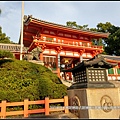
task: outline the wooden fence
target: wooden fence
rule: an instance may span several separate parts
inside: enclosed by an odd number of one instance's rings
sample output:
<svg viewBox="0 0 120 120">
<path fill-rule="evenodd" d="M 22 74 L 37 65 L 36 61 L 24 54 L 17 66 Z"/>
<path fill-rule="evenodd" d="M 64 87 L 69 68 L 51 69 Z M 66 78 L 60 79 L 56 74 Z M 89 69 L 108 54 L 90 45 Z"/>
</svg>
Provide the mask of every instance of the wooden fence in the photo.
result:
<svg viewBox="0 0 120 120">
<path fill-rule="evenodd" d="M 28 117 L 30 113 L 31 114 L 40 113 L 45 113 L 45 115 L 49 115 L 51 113 L 49 112 L 56 111 L 65 111 L 63 112 L 68 113 L 69 111 L 68 109 L 64 109 L 66 105 L 67 107 L 68 105 L 68 96 L 64 96 L 64 98 L 60 99 L 49 99 L 49 97 L 46 97 L 45 100 L 30 101 L 27 99 L 24 100 L 24 102 L 10 102 L 2 101 L 0 104 L 1 110 L 0 114 L 1 118 L 6 118 L 6 116 L 19 115 L 23 115 L 24 117 Z M 7 112 L 6 109 L 7 106 L 24 106 L 24 110 L 18 111 L 11 111 Z M 28 110 L 28 106 L 31 105 L 35 104 L 33 105 L 37 104 L 35 105 L 40 104 L 45 104 L 45 108 L 36 109 L 32 110 Z M 51 108 L 50 107 L 50 103 L 64 103 L 64 107 L 58 108 L 57 107 L 53 109 Z"/>
</svg>

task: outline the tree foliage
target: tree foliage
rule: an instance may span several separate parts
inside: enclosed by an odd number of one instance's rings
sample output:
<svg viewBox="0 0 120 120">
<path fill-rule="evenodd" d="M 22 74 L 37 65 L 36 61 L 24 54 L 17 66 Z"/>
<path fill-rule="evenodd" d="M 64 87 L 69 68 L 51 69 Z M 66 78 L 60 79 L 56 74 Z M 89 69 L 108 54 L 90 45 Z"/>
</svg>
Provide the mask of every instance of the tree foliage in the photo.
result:
<svg viewBox="0 0 120 120">
<path fill-rule="evenodd" d="M 0 26 L 0 43 L 12 43 L 14 42 L 10 41 L 10 37 L 6 36 L 6 34 L 4 33 L 2 33 L 2 28 Z"/>
<path fill-rule="evenodd" d="M 106 54 L 113 55 L 115 55 L 120 56 L 120 27 L 112 25 L 110 22 L 105 22 L 107 23 L 99 23 L 97 26 L 97 31 L 99 32 L 110 33 L 109 37 L 104 39 L 105 50 Z"/>
<path fill-rule="evenodd" d="M 71 22 L 73 21 L 70 21 L 66 22 L 66 25 L 69 27 L 80 29 L 90 29 L 86 27 L 88 27 L 88 25 L 82 25 L 84 26 L 78 25 L 75 21 Z"/>
<path fill-rule="evenodd" d="M 5 35 L 7 34 L 3 33 L 2 32 L 2 27 L 0 27 L 0 43 L 15 43 L 9 39 L 11 38 Z M 0 8 L 0 13 L 1 15 L 2 11 Z"/>
</svg>

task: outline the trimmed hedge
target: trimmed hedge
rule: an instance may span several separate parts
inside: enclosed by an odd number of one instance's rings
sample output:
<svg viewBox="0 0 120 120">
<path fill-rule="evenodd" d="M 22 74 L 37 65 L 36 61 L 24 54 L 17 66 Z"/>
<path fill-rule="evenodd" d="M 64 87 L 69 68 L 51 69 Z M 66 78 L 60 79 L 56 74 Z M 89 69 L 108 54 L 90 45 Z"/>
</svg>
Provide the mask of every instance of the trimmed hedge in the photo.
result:
<svg viewBox="0 0 120 120">
<path fill-rule="evenodd" d="M 11 51 L 4 50 L 0 50 L 0 58 L 14 58 L 13 53 L 9 52 Z"/>
<path fill-rule="evenodd" d="M 22 101 L 27 98 L 27 99 L 32 100 L 41 100 L 45 98 L 45 97 L 49 97 L 50 99 L 59 98 L 63 98 L 66 94 L 67 96 L 67 87 L 61 83 L 60 79 L 53 73 L 47 68 L 41 65 L 36 64 L 32 63 L 22 60 L 23 61 L 12 59 L 3 59 L 1 60 L 0 61 L 0 101 L 5 100 L 9 101 L 10 102 L 15 102 Z"/>
</svg>

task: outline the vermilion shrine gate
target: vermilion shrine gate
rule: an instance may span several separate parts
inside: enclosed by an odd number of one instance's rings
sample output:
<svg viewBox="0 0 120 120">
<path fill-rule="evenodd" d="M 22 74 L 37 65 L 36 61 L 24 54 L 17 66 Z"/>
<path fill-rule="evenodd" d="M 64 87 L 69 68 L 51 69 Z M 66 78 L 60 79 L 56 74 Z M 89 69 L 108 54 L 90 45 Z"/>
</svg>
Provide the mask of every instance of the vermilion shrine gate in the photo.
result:
<svg viewBox="0 0 120 120">
<path fill-rule="evenodd" d="M 64 76 L 66 80 L 67 78 L 72 80 L 72 76 L 71 72 L 66 73 L 65 77 L 64 74 L 63 76 L 62 69 L 64 69 L 73 68 L 77 63 L 83 61 L 81 60 L 86 60 L 92 58 L 96 55 L 103 52 L 103 47 L 101 46 L 96 45 L 92 45 L 92 41 L 93 39 L 99 41 L 99 39 L 107 38 L 109 34 L 107 33 L 96 32 L 78 29 L 69 27 L 62 25 L 57 24 L 41 20 L 31 17 L 33 16 L 28 16 L 24 22 L 23 41 L 24 47 L 29 47 L 28 52 L 31 52 L 36 46 L 40 46 L 43 52 L 41 53 L 40 54 L 40 60 L 44 62 L 44 65 L 50 65 L 52 69 L 52 71 L 58 75 L 59 77 L 63 77 Z"/>
</svg>

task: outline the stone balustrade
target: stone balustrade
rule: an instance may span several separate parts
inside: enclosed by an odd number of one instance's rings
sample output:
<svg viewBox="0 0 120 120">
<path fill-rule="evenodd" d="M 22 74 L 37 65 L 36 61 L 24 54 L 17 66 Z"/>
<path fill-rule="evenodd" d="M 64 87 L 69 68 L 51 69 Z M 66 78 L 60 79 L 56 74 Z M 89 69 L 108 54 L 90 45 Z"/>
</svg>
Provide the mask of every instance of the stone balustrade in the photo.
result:
<svg viewBox="0 0 120 120">
<path fill-rule="evenodd" d="M 20 52 L 20 49 L 21 45 L 19 44 L 8 44 L 0 43 L 0 50 L 8 50 L 12 52 Z M 23 47 L 23 52 L 27 52 L 28 48 L 27 47 Z"/>
</svg>

